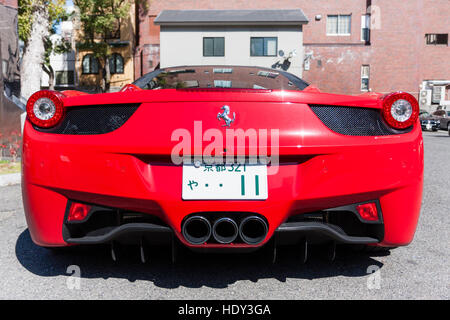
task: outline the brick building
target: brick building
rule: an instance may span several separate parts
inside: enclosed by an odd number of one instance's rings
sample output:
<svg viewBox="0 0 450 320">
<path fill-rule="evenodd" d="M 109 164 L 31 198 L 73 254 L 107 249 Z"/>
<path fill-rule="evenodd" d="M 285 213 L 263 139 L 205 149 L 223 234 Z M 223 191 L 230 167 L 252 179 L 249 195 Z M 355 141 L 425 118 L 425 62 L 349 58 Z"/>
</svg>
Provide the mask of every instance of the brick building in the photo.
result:
<svg viewBox="0 0 450 320">
<path fill-rule="evenodd" d="M 388 92 L 402 90 L 410 92 L 418 97 L 421 89 L 430 89 L 431 98 L 440 95 L 440 100 L 450 100 L 450 49 L 448 45 L 450 6 L 450 0 L 417 0 L 413 1 L 395 0 L 277 0 L 262 0 L 251 2 L 239 0 L 220 1 L 202 0 L 152 0 L 144 7 L 137 10 L 135 64 L 135 78 L 154 69 L 160 61 L 160 26 L 154 23 L 156 17 L 164 10 L 219 10 L 274 9 L 274 2 L 277 9 L 302 9 L 309 21 L 303 27 L 303 54 L 293 58 L 303 65 L 302 77 L 325 91 L 349 94 L 357 94 L 369 90 L 380 92 Z M 274 57 L 266 57 L 272 62 Z M 422 93 L 420 97 L 425 97 L 426 93 Z M 429 104 L 425 100 L 421 103 Z"/>
</svg>

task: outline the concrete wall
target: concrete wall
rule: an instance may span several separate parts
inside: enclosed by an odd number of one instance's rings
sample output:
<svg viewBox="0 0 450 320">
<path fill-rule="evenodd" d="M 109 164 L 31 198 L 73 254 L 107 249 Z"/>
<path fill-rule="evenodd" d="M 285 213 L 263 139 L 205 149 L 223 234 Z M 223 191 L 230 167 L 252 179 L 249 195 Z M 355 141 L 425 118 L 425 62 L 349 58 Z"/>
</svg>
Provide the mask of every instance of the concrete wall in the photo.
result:
<svg viewBox="0 0 450 320">
<path fill-rule="evenodd" d="M 278 61 L 282 62 L 281 57 L 252 57 L 250 54 L 250 37 L 278 37 L 278 50 L 282 50 L 287 54 L 295 49 L 297 53 L 288 71 L 299 76 L 303 75 L 302 74 L 303 48 L 302 43 L 302 33 L 301 26 L 295 27 L 280 26 L 268 27 L 262 27 L 258 26 L 250 27 L 212 27 L 208 26 L 196 27 L 173 27 L 161 26 L 160 43 L 161 67 L 185 65 L 241 65 L 270 67 Z M 225 53 L 224 57 L 203 57 L 203 37 L 225 37 Z"/>
</svg>

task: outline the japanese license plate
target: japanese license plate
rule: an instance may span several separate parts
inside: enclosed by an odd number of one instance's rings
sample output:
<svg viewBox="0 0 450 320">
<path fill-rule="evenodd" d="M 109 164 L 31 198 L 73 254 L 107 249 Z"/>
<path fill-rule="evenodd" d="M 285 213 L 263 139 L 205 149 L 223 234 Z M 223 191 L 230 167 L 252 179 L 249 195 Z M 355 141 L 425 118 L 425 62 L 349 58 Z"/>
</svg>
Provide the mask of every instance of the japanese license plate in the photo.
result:
<svg viewBox="0 0 450 320">
<path fill-rule="evenodd" d="M 264 200 L 268 198 L 267 165 L 234 164 L 208 165 L 203 164 L 198 167 L 186 163 L 183 167 L 182 179 L 183 183 L 182 188 L 182 200 Z"/>
<path fill-rule="evenodd" d="M 433 129 L 432 128 L 432 127 L 431 123 L 427 123 L 426 125 L 426 129 L 429 130 Z"/>
</svg>

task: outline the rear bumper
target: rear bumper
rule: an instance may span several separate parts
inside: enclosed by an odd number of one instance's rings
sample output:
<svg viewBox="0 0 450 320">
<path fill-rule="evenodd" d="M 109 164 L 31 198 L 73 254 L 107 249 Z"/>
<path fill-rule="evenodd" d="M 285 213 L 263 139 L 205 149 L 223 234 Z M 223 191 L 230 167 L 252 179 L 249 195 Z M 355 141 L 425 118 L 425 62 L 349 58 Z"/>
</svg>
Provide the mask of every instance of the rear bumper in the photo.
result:
<svg viewBox="0 0 450 320">
<path fill-rule="evenodd" d="M 358 204 L 328 209 L 313 213 L 296 215 L 290 218 L 279 226 L 275 231 L 273 236 L 279 245 L 297 244 L 306 239 L 310 242 L 332 242 L 347 244 L 375 244 L 381 242 L 384 237 L 383 215 L 379 201 L 375 200 L 370 202 L 376 203 L 379 219 L 375 221 L 365 221 L 359 215 L 356 209 Z M 83 221 L 67 221 L 67 210 L 71 204 L 70 200 L 66 210 L 63 227 L 63 240 L 70 244 L 96 244 L 109 243 L 113 241 L 139 244 L 143 242 L 155 245 L 172 243 L 175 235 L 172 229 L 162 221 L 149 215 L 122 211 L 112 208 L 93 206 L 88 215 Z M 226 217 L 236 222 L 239 227 L 248 215 L 244 213 L 211 212 L 200 215 L 210 221 L 211 225 L 220 218 Z M 241 245 L 243 239 L 236 237 L 228 247 L 233 248 L 246 247 Z M 218 243 L 212 233 L 206 243 Z"/>
<path fill-rule="evenodd" d="M 333 241 L 337 243 L 348 244 L 376 244 L 380 240 L 370 237 L 350 236 L 341 231 L 336 230 L 333 226 L 325 223 L 305 222 L 293 222 L 289 223 L 284 223 L 276 229 L 274 236 L 277 240 L 277 243 L 285 245 L 290 244 L 298 244 L 303 239 L 315 239 L 319 238 L 325 241 Z M 141 239 L 154 245 L 159 244 L 170 244 L 173 239 L 173 232 L 170 227 L 145 223 L 134 223 L 117 227 L 103 235 L 99 236 L 88 236 L 80 238 L 66 238 L 65 241 L 69 244 L 100 244 L 109 243 L 113 241 L 119 241 L 139 243 Z"/>
<path fill-rule="evenodd" d="M 100 239 L 85 239 L 85 243 L 105 242 L 124 235 L 144 233 L 158 233 L 175 236 L 188 247 L 224 248 L 228 246 L 220 244 L 190 245 L 183 237 L 181 231 L 182 222 L 185 217 L 194 213 L 225 211 L 230 215 L 246 212 L 256 213 L 266 218 L 269 226 L 267 236 L 260 246 L 267 242 L 275 235 L 286 238 L 280 234 L 322 234 L 336 241 L 346 243 L 375 243 L 381 246 L 397 246 L 406 245 L 412 241 L 418 220 L 422 196 L 423 174 L 423 142 L 418 123 L 410 133 L 383 137 L 348 137 L 333 133 L 322 126 L 318 133 L 311 132 L 311 138 L 303 137 L 303 147 L 290 147 L 297 153 L 282 161 L 277 174 L 268 177 L 269 197 L 264 201 L 182 201 L 181 196 L 182 167 L 167 163 L 161 158 L 144 156 L 145 150 L 132 142 L 127 150 L 114 147 L 117 132 L 94 137 L 61 138 L 51 134 L 37 133 L 27 121 L 25 128 L 23 158 L 23 198 L 26 217 L 33 242 L 43 246 L 61 246 L 83 242 L 64 237 L 63 230 L 65 211 L 70 200 L 88 203 L 151 215 L 163 222 L 164 228 L 152 226 L 129 226 L 118 229 Z M 375 240 L 371 237 L 360 237 L 356 239 L 332 230 L 326 225 L 285 224 L 290 217 L 356 203 L 368 201 L 378 199 L 383 213 L 383 238 Z M 318 142 L 314 135 L 321 135 L 322 129 L 333 139 Z M 258 247 L 245 244 L 235 244 L 236 248 Z"/>
<path fill-rule="evenodd" d="M 380 242 L 378 239 L 366 236 L 350 236 L 343 232 L 338 230 L 332 225 L 324 223 L 306 222 L 293 222 L 289 223 L 284 223 L 277 228 L 275 235 L 278 244 L 298 244 L 302 239 L 319 238 L 344 244 L 375 244 Z"/>
<path fill-rule="evenodd" d="M 142 239 L 153 244 L 165 244 L 170 243 L 173 239 L 173 234 L 172 229 L 166 226 L 148 223 L 131 223 L 116 227 L 108 231 L 101 235 L 95 235 L 78 238 L 65 238 L 65 241 L 70 244 L 98 244 L 109 243 L 112 241 L 119 241 L 124 238 L 128 243 L 131 239 L 138 243 Z"/>
</svg>

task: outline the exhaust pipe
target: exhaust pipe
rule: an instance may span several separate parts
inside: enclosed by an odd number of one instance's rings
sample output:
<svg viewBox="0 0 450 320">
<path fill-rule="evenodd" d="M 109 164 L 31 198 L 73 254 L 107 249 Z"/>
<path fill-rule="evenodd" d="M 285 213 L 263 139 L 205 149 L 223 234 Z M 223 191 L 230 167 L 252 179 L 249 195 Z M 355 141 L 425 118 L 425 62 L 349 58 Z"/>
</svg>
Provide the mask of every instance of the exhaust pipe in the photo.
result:
<svg viewBox="0 0 450 320">
<path fill-rule="evenodd" d="M 184 223 L 182 227 L 182 233 L 185 239 L 190 243 L 196 245 L 202 244 L 206 242 L 210 238 L 211 234 L 211 225 L 209 221 L 205 217 L 201 216 L 192 216 L 187 219 Z"/>
<path fill-rule="evenodd" d="M 255 245 L 261 243 L 265 238 L 268 232 L 268 226 L 264 219 L 257 216 L 249 216 L 242 220 L 239 227 L 239 234 L 242 240 L 246 243 L 251 245 Z"/>
<path fill-rule="evenodd" d="M 238 227 L 236 223 L 233 219 L 224 217 L 216 220 L 213 226 L 213 236 L 216 241 L 222 244 L 228 244 L 232 242 L 237 238 L 238 234 Z"/>
</svg>

